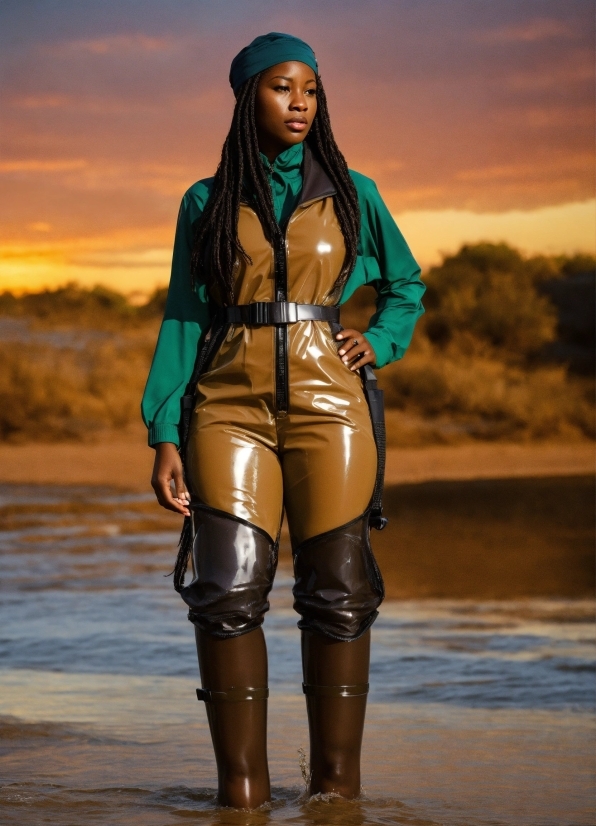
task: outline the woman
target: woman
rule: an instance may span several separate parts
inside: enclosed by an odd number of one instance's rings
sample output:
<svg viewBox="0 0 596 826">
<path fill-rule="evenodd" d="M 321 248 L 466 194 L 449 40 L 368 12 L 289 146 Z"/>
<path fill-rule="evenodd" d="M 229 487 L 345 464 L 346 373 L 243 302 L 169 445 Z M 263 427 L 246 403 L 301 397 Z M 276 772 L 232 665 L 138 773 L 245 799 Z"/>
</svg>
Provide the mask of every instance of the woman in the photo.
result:
<svg viewBox="0 0 596 826">
<path fill-rule="evenodd" d="M 184 196 L 179 214 L 167 306 L 143 400 L 143 414 L 156 455 L 152 483 L 161 506 L 184 515 L 193 528 L 193 582 L 182 587 L 188 547 L 183 541 L 175 579 L 195 627 L 202 686 L 197 697 L 205 701 L 218 770 L 220 803 L 237 807 L 256 807 L 271 797 L 266 752 L 267 655 L 261 626 L 276 566 L 279 534 L 284 507 L 291 535 L 296 581 L 293 591 L 302 635 L 303 674 L 310 731 L 310 793 L 334 792 L 352 799 L 360 793 L 360 751 L 368 685 L 370 630 L 383 596 L 382 582 L 368 543 L 377 471 L 377 449 L 360 368 L 383 365 L 404 355 L 421 309 L 421 272 L 371 180 L 348 169 L 333 137 L 315 55 L 307 44 L 291 35 L 272 33 L 257 38 L 233 60 L 229 78 L 237 101 L 216 177 L 196 182 Z M 366 333 L 340 327 L 338 306 L 365 282 L 377 288 L 377 310 Z M 193 375 L 190 425 L 181 450 L 185 463 L 184 475 L 178 450 L 181 402 L 199 349 L 199 364 Z"/>
</svg>

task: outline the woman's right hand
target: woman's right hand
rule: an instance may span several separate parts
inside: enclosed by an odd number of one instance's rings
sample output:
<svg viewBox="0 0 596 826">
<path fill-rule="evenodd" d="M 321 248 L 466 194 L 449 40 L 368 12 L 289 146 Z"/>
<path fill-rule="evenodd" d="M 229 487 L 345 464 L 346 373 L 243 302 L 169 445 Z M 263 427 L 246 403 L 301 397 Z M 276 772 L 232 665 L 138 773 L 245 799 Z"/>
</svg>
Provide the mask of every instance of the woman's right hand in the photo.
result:
<svg viewBox="0 0 596 826">
<path fill-rule="evenodd" d="M 160 506 L 185 516 L 190 516 L 190 511 L 188 507 L 190 496 L 184 482 L 181 458 L 174 443 L 164 442 L 155 445 L 155 458 L 151 482 Z M 170 485 L 173 479 L 177 496 L 173 496 Z"/>
</svg>

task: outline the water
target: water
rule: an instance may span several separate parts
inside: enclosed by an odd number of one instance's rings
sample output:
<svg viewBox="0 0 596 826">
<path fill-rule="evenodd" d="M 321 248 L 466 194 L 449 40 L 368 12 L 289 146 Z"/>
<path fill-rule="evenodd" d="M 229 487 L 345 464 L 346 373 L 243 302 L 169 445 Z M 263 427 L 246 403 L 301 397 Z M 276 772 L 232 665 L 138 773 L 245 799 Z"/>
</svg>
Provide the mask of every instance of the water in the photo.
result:
<svg viewBox="0 0 596 826">
<path fill-rule="evenodd" d="M 0 822 L 4 824 L 204 824 L 434 824 L 573 826 L 596 823 L 594 797 L 595 642 L 592 601 L 565 599 L 502 601 L 403 600 L 386 602 L 374 627 L 370 701 L 363 754 L 363 798 L 356 802 L 306 798 L 298 753 L 308 742 L 301 683 L 298 633 L 290 597 L 291 579 L 287 556 L 282 558 L 265 627 L 270 657 L 270 758 L 273 788 L 272 806 L 253 814 L 218 808 L 215 802 L 216 779 L 203 706 L 193 696 L 198 683 L 193 634 L 180 599 L 164 576 L 171 568 L 179 523 L 154 505 L 152 496 L 90 489 L 0 486 L 0 506 L 3 515 L 0 641 Z"/>
</svg>

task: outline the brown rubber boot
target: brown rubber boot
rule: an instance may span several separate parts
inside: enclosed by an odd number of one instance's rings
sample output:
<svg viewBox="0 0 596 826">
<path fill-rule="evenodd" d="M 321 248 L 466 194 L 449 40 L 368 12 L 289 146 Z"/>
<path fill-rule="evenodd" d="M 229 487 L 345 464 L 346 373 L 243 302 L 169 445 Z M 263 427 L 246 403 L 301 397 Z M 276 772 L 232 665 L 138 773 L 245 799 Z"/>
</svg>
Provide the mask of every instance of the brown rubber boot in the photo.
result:
<svg viewBox="0 0 596 826">
<path fill-rule="evenodd" d="M 350 799 L 357 797 L 361 791 L 360 768 L 360 756 L 367 698 L 370 651 L 370 630 L 355 641 L 337 641 L 310 631 L 302 631 L 302 650 L 304 683 L 303 688 L 306 698 L 310 736 L 310 794 L 333 792 Z"/>
<path fill-rule="evenodd" d="M 252 632 L 231 638 L 217 638 L 195 628 L 199 664 L 203 688 L 197 690 L 197 697 L 205 702 L 218 771 L 218 800 L 220 804 L 237 808 L 255 808 L 270 800 L 270 783 L 267 756 L 267 716 L 268 676 L 266 647 L 262 629 L 258 628 Z"/>
</svg>

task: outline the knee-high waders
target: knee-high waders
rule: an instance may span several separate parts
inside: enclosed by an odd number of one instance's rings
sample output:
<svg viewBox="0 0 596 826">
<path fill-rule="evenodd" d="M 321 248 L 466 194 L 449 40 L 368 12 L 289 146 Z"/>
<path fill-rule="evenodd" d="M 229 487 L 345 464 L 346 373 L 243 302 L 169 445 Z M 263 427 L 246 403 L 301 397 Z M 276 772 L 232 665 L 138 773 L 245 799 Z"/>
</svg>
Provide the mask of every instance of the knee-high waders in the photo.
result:
<svg viewBox="0 0 596 826">
<path fill-rule="evenodd" d="M 379 460 L 370 411 L 360 374 L 352 371 L 340 360 L 335 335 L 339 328 L 334 289 L 346 249 L 334 210 L 332 184 L 310 153 L 306 154 L 302 200 L 287 224 L 283 247 L 274 248 L 264 237 L 260 222 L 248 203 L 240 205 L 239 238 L 251 261 L 238 260 L 235 265 L 236 305 L 222 309 L 203 356 L 185 441 L 185 473 L 192 499 L 194 579 L 186 586 L 176 582 L 196 629 L 203 684 L 198 696 L 207 702 L 217 756 L 216 709 L 226 706 L 266 703 L 266 671 L 254 650 L 243 676 L 228 674 L 224 655 L 217 678 L 205 663 L 217 640 L 228 646 L 246 636 L 248 646 L 263 652 L 261 627 L 276 569 L 280 526 L 285 508 L 290 531 L 295 575 L 294 602 L 303 634 L 304 686 L 311 725 L 311 742 L 324 739 L 325 719 L 333 720 L 331 740 L 341 738 L 346 717 L 329 715 L 333 708 L 351 709 L 356 737 L 351 750 L 358 753 L 368 685 L 369 631 L 384 595 L 383 583 L 369 543 L 370 513 Z M 325 756 L 311 750 L 312 772 L 326 778 Z M 322 779 L 315 791 L 332 791 Z M 353 777 L 346 794 L 355 795 Z"/>
</svg>

